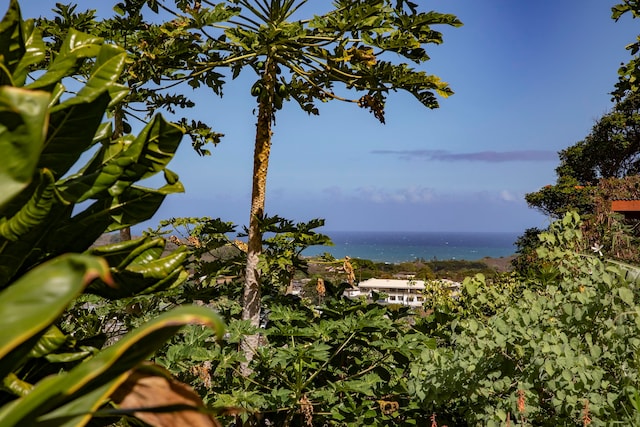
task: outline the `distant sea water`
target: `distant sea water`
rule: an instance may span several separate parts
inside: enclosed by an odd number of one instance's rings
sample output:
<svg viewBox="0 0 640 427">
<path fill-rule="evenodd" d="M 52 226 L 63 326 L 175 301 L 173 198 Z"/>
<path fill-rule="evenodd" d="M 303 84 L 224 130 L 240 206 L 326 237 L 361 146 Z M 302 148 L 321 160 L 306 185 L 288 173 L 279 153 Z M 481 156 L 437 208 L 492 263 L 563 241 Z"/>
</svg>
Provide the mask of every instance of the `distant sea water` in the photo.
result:
<svg viewBox="0 0 640 427">
<path fill-rule="evenodd" d="M 395 263 L 419 259 L 430 260 L 476 260 L 486 257 L 506 257 L 514 254 L 516 249 L 515 242 L 521 233 L 509 232 L 358 232 L 333 231 L 335 232 L 323 232 L 332 239 L 334 246 L 313 246 L 305 250 L 301 255 L 308 256 L 316 256 L 327 252 L 339 259 L 347 256 L 379 262 Z"/>
</svg>

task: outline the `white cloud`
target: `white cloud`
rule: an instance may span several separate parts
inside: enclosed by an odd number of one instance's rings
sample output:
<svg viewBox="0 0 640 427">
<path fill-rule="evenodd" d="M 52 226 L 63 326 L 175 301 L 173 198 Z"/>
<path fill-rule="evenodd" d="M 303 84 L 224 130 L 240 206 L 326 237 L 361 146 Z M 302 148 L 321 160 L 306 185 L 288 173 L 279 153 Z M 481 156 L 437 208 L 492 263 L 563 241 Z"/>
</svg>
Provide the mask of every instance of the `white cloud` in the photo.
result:
<svg viewBox="0 0 640 427">
<path fill-rule="evenodd" d="M 424 187 L 414 187 L 416 186 L 400 189 L 383 189 L 372 187 L 363 187 L 355 190 L 358 198 L 377 203 L 388 203 L 413 204 L 424 204 L 432 202 L 436 196 L 433 189 Z"/>
<path fill-rule="evenodd" d="M 448 203 L 469 201 L 480 202 L 496 201 L 512 203 L 524 202 L 524 197 L 520 192 L 505 189 L 498 191 L 464 192 L 437 192 L 433 188 L 414 186 L 404 188 L 388 189 L 370 186 L 368 187 L 361 187 L 351 191 L 344 191 L 340 194 L 334 193 L 333 196 L 345 199 L 353 198 L 373 203 L 384 204 L 424 205 L 444 202 Z"/>
<path fill-rule="evenodd" d="M 500 193 L 500 197 L 503 201 L 512 202 L 518 201 L 522 199 L 523 198 L 517 195 L 516 195 L 508 190 L 502 190 Z"/>
</svg>

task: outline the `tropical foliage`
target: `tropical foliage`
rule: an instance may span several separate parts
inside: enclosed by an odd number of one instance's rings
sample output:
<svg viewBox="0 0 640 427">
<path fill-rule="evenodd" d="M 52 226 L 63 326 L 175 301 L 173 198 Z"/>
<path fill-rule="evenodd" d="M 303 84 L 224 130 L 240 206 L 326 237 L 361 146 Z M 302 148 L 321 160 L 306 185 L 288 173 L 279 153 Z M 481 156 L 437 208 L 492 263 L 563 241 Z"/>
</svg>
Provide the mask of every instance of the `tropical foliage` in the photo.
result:
<svg viewBox="0 0 640 427">
<path fill-rule="evenodd" d="M 118 45 L 127 55 L 118 81 L 127 87 L 120 101 L 109 106 L 109 112 L 114 118 L 114 133 L 118 136 L 131 132 L 132 126 L 146 121 L 159 111 L 175 116 L 175 120 L 189 137 L 195 150 L 203 156 L 211 153 L 206 147 L 208 143 L 218 144 L 222 135 L 215 132 L 203 122 L 189 119 L 179 114 L 180 110 L 193 108 L 196 104 L 186 92 L 177 90 L 180 85 L 188 82 L 187 75 L 198 64 L 199 38 L 185 22 L 171 21 L 158 23 L 158 2 L 141 0 L 131 0 L 112 4 L 116 15 L 98 20 L 96 9 L 78 10 L 77 5 L 57 3 L 53 11 L 57 17 L 53 19 L 38 18 L 37 27 L 42 30 L 47 50 L 58 51 L 70 30 L 79 30 Z M 79 68 L 76 73 L 87 76 L 88 68 Z M 152 8 L 145 10 L 147 4 Z M 219 91 L 218 85 L 213 89 Z"/>
<path fill-rule="evenodd" d="M 188 104 L 188 100 L 147 87 L 140 76 L 162 66 L 157 85 L 165 79 L 220 90 L 224 76 L 215 70 L 229 66 L 233 77 L 245 68 L 256 71 L 255 93 L 260 111 L 257 144 L 270 144 L 270 125 L 281 102 L 291 98 L 312 115 L 317 113 L 315 102 L 344 98 L 351 88 L 362 93 L 356 102 L 382 120 L 385 95 L 396 87 L 406 89 L 427 106 L 434 107 L 434 93 L 449 94 L 447 86 L 431 76 L 386 62 L 386 51 L 419 62 L 427 57 L 421 45 L 442 40 L 431 24 L 460 24 L 450 15 L 418 12 L 415 4 L 403 1 L 336 2 L 334 11 L 308 21 L 291 21 L 305 1 L 177 2 L 173 21 L 142 26 L 141 7 L 166 8 L 164 2 L 139 0 L 115 5 L 121 19 L 96 23 L 94 15 L 59 4 L 60 24 L 23 22 L 15 0 L 0 27 L 0 312 L 3 327 L 0 333 L 0 426 L 80 426 L 92 423 L 215 426 L 219 421 L 234 426 L 541 425 L 637 425 L 640 421 L 640 390 L 637 353 L 640 342 L 639 268 L 608 257 L 615 250 L 631 252 L 635 241 L 619 244 L 628 234 L 619 223 L 590 219 L 587 228 L 574 210 L 588 210 L 597 217 L 611 194 L 635 196 L 640 186 L 634 178 L 614 182 L 600 179 L 612 170 L 636 171 L 631 139 L 618 140 L 607 126 L 635 126 L 635 122 L 613 119 L 602 128 L 618 157 L 602 159 L 594 140 L 564 151 L 564 191 L 590 184 L 597 198 L 561 197 L 546 205 L 558 220 L 545 232 L 529 232 L 520 243 L 528 249 L 517 274 L 467 277 L 458 293 L 431 282 L 424 310 L 378 304 L 342 295 L 349 279 L 337 270 L 329 277 L 316 277 L 315 292 L 291 296 L 291 282 L 308 268 L 301 252 L 310 245 L 329 243 L 327 237 L 317 233 L 321 220 L 297 223 L 259 213 L 239 237 L 260 236 L 252 268 L 259 272 L 261 290 L 252 296 L 260 310 L 257 323 L 246 315 L 245 277 L 252 247 L 232 237 L 237 226 L 219 219 L 170 219 L 138 240 L 91 248 L 98 235 L 133 225 L 151 217 L 166 196 L 183 189 L 176 174 L 167 169 L 184 131 L 156 115 L 136 137 L 125 126 L 128 108 L 148 96 L 150 109 Z M 143 188 L 138 181 L 162 173 L 166 182 L 159 188 Z M 240 346 L 246 336 L 260 337 L 249 361 Z M 637 11 L 634 1 L 614 7 L 614 17 Z M 127 50 L 104 42 L 100 30 L 108 40 L 127 41 Z M 221 26 L 221 34 L 212 38 L 206 29 Z M 196 63 L 189 52 L 206 47 Z M 603 239 L 593 250 L 595 228 Z M 424 274 L 449 265 L 435 263 Z M 176 249 L 167 252 L 166 234 Z M 633 89 L 632 74 L 628 74 L 627 90 Z M 166 50 L 150 40 L 165 40 Z M 47 46 L 40 33 L 52 36 Z"/>
<path fill-rule="evenodd" d="M 583 140 L 559 152 L 560 164 L 556 169 L 557 179 L 556 184 L 546 186 L 535 192 L 527 194 L 525 198 L 529 206 L 554 219 L 559 219 L 568 212 L 578 212 L 585 220 L 585 234 L 596 250 L 626 261 L 638 261 L 636 251 L 632 249 L 638 240 L 638 224 L 636 220 L 629 221 L 611 212 L 611 201 L 638 196 L 637 191 L 633 190 L 639 171 L 640 139 L 639 93 L 637 89 L 638 42 L 627 46 L 634 57 L 628 64 L 623 64 L 619 71 L 620 79 L 613 94 L 616 103 L 610 112 L 601 117 Z M 612 17 L 616 20 L 629 13 L 635 19 L 638 15 L 638 3 L 633 0 L 613 6 Z M 531 246 L 519 248 L 528 255 L 516 261 L 516 266 L 520 271 L 531 261 L 537 262 Z"/>
<path fill-rule="evenodd" d="M 316 103 L 336 100 L 351 102 L 372 112 L 379 121 L 384 123 L 385 100 L 390 91 L 406 90 L 426 107 L 437 108 L 436 94 L 446 97 L 452 93 L 447 84 L 435 76 L 414 69 L 406 63 L 393 63 L 389 58 L 391 52 L 403 60 L 420 64 L 430 59 L 423 46 L 442 43 L 442 34 L 430 27 L 437 25 L 460 26 L 460 22 L 455 16 L 434 12 L 419 12 L 417 3 L 401 1 L 336 1 L 329 12 L 304 20 L 294 18 L 303 10 L 307 0 L 242 0 L 218 3 L 215 7 L 184 8 L 186 22 L 197 22 L 200 28 L 212 27 L 205 32 L 207 52 L 213 52 L 193 71 L 191 84 L 197 85 L 203 77 L 219 79 L 219 68 L 230 68 L 235 78 L 243 70 L 255 71 L 257 78 L 250 91 L 257 99 L 257 112 L 251 204 L 249 220 L 247 256 L 243 297 L 243 317 L 256 327 L 259 323 L 262 270 L 259 261 L 262 250 L 261 222 L 265 219 L 266 182 L 272 137 L 272 125 L 285 100 L 293 99 L 308 114 L 319 114 Z M 249 360 L 258 345 L 258 337 L 250 335 L 243 343 L 245 355 Z M 349 94 L 354 91 L 362 95 L 350 100 Z"/>
<path fill-rule="evenodd" d="M 489 279 L 482 275 L 466 279 L 458 295 L 435 285 L 429 288 L 424 312 L 345 298 L 341 293 L 348 284 L 325 280 L 322 298 L 316 295 L 296 297 L 273 290 L 263 297 L 262 344 L 251 364 L 251 376 L 239 375 L 244 357 L 237 347 L 244 334 L 256 331 L 241 319 L 240 292 L 243 282 L 238 276 L 225 282 L 205 281 L 190 284 L 141 309 L 148 317 L 165 305 L 194 298 L 216 308 L 228 318 L 229 331 L 219 346 L 211 340 L 211 333 L 197 327 L 188 328 L 157 354 L 155 361 L 195 387 L 211 408 L 237 407 L 227 422 L 245 425 L 373 425 L 544 425 L 634 425 L 638 420 L 638 365 L 636 354 L 640 339 L 638 324 L 639 315 L 638 268 L 604 258 L 590 249 L 577 214 L 569 214 L 539 235 L 537 255 L 546 270 L 532 270 L 527 277 L 507 274 Z M 285 258 L 277 262 L 283 252 L 275 252 L 267 277 L 283 277 L 282 288 L 286 287 L 289 268 Z M 210 252 L 209 266 L 230 255 L 224 252 Z M 208 234 L 216 235 L 211 225 L 228 226 L 218 221 L 207 220 Z"/>
<path fill-rule="evenodd" d="M 640 93 L 640 88 L 639 84 L 640 80 L 640 57 L 638 53 L 640 50 L 640 34 L 635 41 L 626 46 L 626 48 L 632 56 L 631 60 L 627 64 L 622 64 L 618 71 L 619 76 L 619 80 L 613 93 L 615 99 L 620 100 L 631 93 Z M 640 2 L 637 0 L 627 0 L 612 7 L 612 18 L 617 21 L 626 15 L 630 15 L 634 19 L 640 17 Z"/>
<path fill-rule="evenodd" d="M 446 97 L 453 93 L 447 84 L 435 76 L 409 66 L 406 61 L 421 64 L 429 59 L 424 47 L 429 44 L 442 44 L 442 34 L 431 27 L 438 25 L 460 26 L 460 21 L 454 15 L 419 11 L 419 5 L 410 1 L 370 0 L 360 2 L 336 1 L 329 12 L 306 19 L 298 18 L 309 2 L 305 0 L 250 0 L 211 2 L 137 0 L 115 4 L 118 17 L 95 24 L 95 12 L 75 13 L 75 7 L 59 5 L 57 18 L 44 26 L 48 34 L 59 40 L 67 27 L 77 26 L 126 46 L 130 56 L 124 79 L 132 90 L 127 105 L 144 104 L 146 109 L 187 107 L 195 105 L 183 94 L 170 93 L 170 89 L 184 81 L 194 88 L 204 86 L 221 96 L 226 77 L 236 78 L 243 70 L 255 73 L 256 79 L 250 90 L 256 98 L 257 112 L 252 199 L 249 218 L 247 259 L 243 308 L 245 318 L 257 326 L 260 315 L 261 269 L 258 265 L 262 248 L 261 223 L 265 218 L 265 192 L 273 123 L 285 100 L 294 100 L 308 114 L 319 114 L 318 104 L 333 100 L 350 102 L 373 113 L 378 120 L 384 123 L 385 100 L 390 91 L 404 90 L 410 93 L 423 105 L 433 109 L 438 106 L 436 94 Z M 200 153 L 206 153 L 203 144 L 209 141 L 217 142 L 220 136 L 201 123 L 188 123 L 182 120 Z M 143 17 L 144 5 L 156 13 L 161 10 L 170 17 L 169 21 L 158 24 Z M 121 109 L 122 114 L 133 116 L 130 109 Z M 394 63 L 394 57 L 405 62 Z"/>
<path fill-rule="evenodd" d="M 173 372 L 178 378 L 193 385 L 211 408 L 237 408 L 229 420 L 246 425 L 363 425 L 418 425 L 429 421 L 407 388 L 409 361 L 418 357 L 424 346 L 434 348 L 436 342 L 415 325 L 415 314 L 406 308 L 389 308 L 361 300 L 350 300 L 342 295 L 347 285 L 344 272 L 341 282 L 324 281 L 320 292 L 299 297 L 284 293 L 294 272 L 306 270 L 306 262 L 298 255 L 308 246 L 325 242 L 327 238 L 313 231 L 323 223 L 318 221 L 296 224 L 275 217 L 266 222 L 264 231 L 269 234 L 261 260 L 268 285 L 262 297 L 261 335 L 263 340 L 250 365 L 251 376 L 240 375 L 245 358 L 238 346 L 244 335 L 257 332 L 246 320 L 242 320 L 240 302 L 242 279 L 231 270 L 217 271 L 215 277 L 228 279 L 221 281 L 212 280 L 212 276 L 204 273 L 201 280 L 161 294 L 160 300 L 136 299 L 141 311 L 125 321 L 148 316 L 168 305 L 195 300 L 215 308 L 227 318 L 228 332 L 219 346 L 211 340 L 211 333 L 198 327 L 190 327 L 174 338 L 169 346 L 159 351 L 154 360 Z M 236 257 L 247 256 L 226 235 L 230 225 L 217 220 L 201 219 L 174 219 L 163 224 L 179 234 L 182 244 L 200 246 L 202 257 L 193 259 L 199 275 L 219 265 L 234 265 Z"/>
<path fill-rule="evenodd" d="M 567 211 L 576 210 L 582 215 L 593 213 L 595 188 L 601 178 L 622 178 L 640 173 L 638 162 L 640 154 L 640 116 L 639 112 L 640 96 L 636 94 L 631 94 L 615 105 L 614 109 L 599 119 L 585 139 L 559 152 L 560 164 L 556 169 L 558 179 L 556 185 L 549 185 L 536 192 L 525 195 L 529 205 L 554 218 L 561 218 Z"/>
<path fill-rule="evenodd" d="M 130 331 L 113 346 L 103 348 L 99 335 L 83 342 L 61 329 L 60 320 L 68 306 L 84 292 L 115 298 L 174 287 L 186 281 L 187 273 L 182 264 L 187 254 L 181 250 L 162 258 L 163 241 L 145 238 L 125 244 L 88 250 L 99 235 L 149 219 L 166 195 L 183 190 L 176 174 L 165 168 L 182 138 L 182 130 L 156 116 L 137 137 L 129 135 L 113 138 L 110 123 L 102 123 L 106 109 L 119 101 L 127 90 L 117 82 L 127 55 L 117 46 L 105 44 L 102 39 L 71 30 L 57 52 L 45 62 L 46 68 L 38 67 L 47 56 L 40 30 L 30 21 L 23 22 L 17 2 L 13 0 L 0 28 L 0 144 L 3 160 L 0 165 L 0 311 L 3 320 L 0 336 L 0 379 L 0 424 L 4 426 L 84 425 L 116 395 L 122 411 L 111 414 L 117 418 L 131 412 L 127 408 L 167 405 L 146 392 L 137 404 L 130 404 L 131 390 L 151 378 L 173 381 L 153 367 L 140 372 L 140 364 L 185 324 L 198 323 L 208 326 L 221 336 L 222 323 L 214 312 L 197 307 L 176 309 L 135 330 Z M 137 181 L 162 172 L 167 184 L 157 189 L 136 186 Z M 86 67 L 88 79 L 79 85 L 69 78 L 81 67 Z M 167 387 L 152 386 L 157 396 L 175 397 Z M 181 402 L 192 409 L 198 406 L 199 399 L 195 398 Z M 92 155 L 86 164 L 78 163 L 83 155 Z M 209 415 L 201 415 L 211 426 L 214 422 Z M 90 253 L 104 255 L 99 259 Z"/>
<path fill-rule="evenodd" d="M 416 394 L 428 411 L 438 413 L 442 422 L 451 425 L 507 425 L 511 422 L 539 426 L 576 425 L 633 425 L 637 424 L 638 366 L 637 352 L 640 341 L 637 268 L 601 259 L 597 254 L 586 253 L 578 215 L 570 213 L 540 235 L 539 257 L 555 270 L 556 274 L 543 281 L 536 275 L 525 281 L 507 277 L 501 281 L 490 283 L 481 276 L 467 279 L 454 310 L 448 304 L 434 308 L 434 318 L 445 316 L 450 322 L 437 324 L 440 345 L 436 351 L 424 349 L 420 358 L 412 363 L 412 381 Z"/>
</svg>

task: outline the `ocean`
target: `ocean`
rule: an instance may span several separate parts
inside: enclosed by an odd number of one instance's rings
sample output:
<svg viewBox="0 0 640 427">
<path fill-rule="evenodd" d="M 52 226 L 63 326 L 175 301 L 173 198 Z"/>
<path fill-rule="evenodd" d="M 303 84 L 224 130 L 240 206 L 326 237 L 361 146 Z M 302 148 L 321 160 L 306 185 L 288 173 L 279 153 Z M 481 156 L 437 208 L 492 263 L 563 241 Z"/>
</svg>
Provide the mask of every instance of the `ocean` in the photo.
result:
<svg viewBox="0 0 640 427">
<path fill-rule="evenodd" d="M 335 232 L 323 232 L 332 239 L 334 246 L 313 246 L 305 250 L 301 255 L 308 256 L 316 256 L 327 252 L 339 259 L 347 256 L 381 262 L 395 263 L 419 259 L 430 260 L 476 260 L 486 257 L 505 257 L 515 254 L 515 241 L 521 233 L 507 232 L 357 232 L 333 231 Z"/>
</svg>

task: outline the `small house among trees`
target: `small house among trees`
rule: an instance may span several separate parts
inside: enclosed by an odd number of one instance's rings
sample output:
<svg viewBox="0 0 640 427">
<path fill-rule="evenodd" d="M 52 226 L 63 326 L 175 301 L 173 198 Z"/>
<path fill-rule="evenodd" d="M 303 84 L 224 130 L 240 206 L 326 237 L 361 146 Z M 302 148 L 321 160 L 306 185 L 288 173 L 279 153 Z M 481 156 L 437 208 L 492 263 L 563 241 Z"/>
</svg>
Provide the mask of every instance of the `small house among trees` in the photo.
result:
<svg viewBox="0 0 640 427">
<path fill-rule="evenodd" d="M 611 205 L 611 211 L 622 214 L 627 219 L 640 219 L 640 200 L 636 199 L 622 199 L 620 200 L 612 200 Z"/>
</svg>

